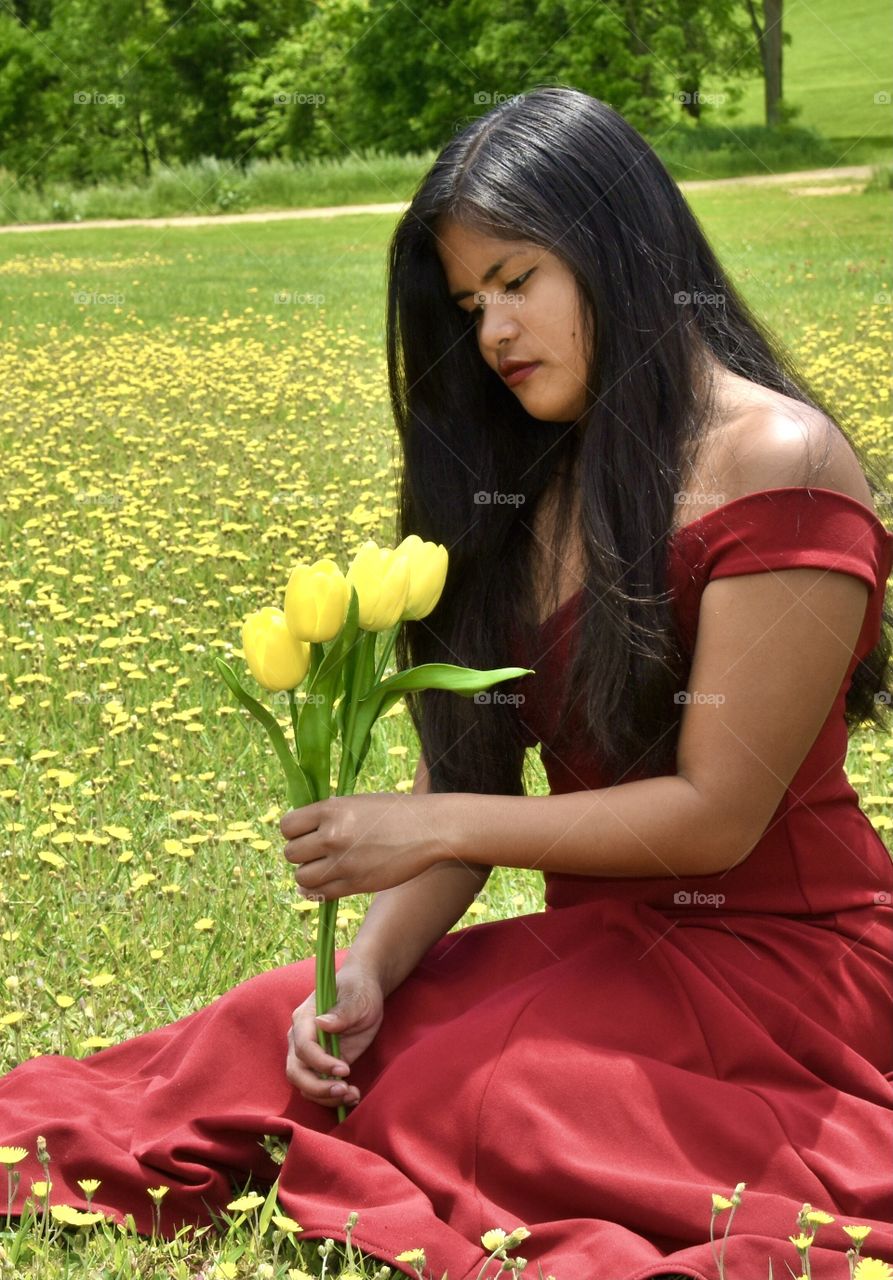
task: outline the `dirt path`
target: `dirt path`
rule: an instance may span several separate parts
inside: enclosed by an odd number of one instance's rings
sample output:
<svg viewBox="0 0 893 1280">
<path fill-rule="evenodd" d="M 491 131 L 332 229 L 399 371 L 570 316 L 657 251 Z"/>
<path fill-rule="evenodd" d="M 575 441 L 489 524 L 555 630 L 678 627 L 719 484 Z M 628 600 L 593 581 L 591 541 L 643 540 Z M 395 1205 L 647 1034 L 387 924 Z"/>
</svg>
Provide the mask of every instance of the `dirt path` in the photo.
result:
<svg viewBox="0 0 893 1280">
<path fill-rule="evenodd" d="M 408 202 L 377 203 L 228 214 L 179 216 L 156 218 L 129 218 L 4 225 L 0 227 L 0 233 L 12 234 L 80 229 L 108 229 L 130 227 L 190 227 L 259 222 L 267 222 L 373 213 L 396 214 L 407 208 Z M 802 194 L 836 194 L 858 189 L 861 181 L 871 177 L 872 168 L 869 164 L 775 174 L 755 175 L 720 179 L 681 181 L 679 185 L 683 192 L 704 190 L 737 185 L 776 185 L 799 186 L 808 182 L 823 182 L 836 179 L 849 181 L 839 186 L 811 188 Z"/>
</svg>

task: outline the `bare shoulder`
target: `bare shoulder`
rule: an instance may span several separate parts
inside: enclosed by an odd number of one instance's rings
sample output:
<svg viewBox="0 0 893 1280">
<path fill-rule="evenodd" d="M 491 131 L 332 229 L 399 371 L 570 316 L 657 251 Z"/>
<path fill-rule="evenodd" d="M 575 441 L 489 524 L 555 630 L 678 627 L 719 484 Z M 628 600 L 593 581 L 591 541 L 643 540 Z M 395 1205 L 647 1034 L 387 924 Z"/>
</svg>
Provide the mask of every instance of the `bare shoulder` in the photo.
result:
<svg viewBox="0 0 893 1280">
<path fill-rule="evenodd" d="M 709 507 L 720 505 L 756 491 L 789 486 L 832 489 L 853 498 L 874 512 L 871 490 L 855 452 L 837 425 L 819 410 L 764 388 L 757 388 L 741 379 L 746 389 L 737 413 L 731 414 L 711 433 L 709 449 L 705 451 L 706 473 L 696 474 L 696 487 L 701 493 L 693 518 Z"/>
</svg>

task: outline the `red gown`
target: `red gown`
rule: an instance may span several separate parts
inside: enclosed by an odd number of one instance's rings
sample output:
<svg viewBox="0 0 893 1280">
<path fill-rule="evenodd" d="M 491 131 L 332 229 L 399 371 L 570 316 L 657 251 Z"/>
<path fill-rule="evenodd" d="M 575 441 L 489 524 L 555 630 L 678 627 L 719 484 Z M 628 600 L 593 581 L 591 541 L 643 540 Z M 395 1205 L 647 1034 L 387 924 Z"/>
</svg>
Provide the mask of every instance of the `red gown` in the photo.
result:
<svg viewBox="0 0 893 1280">
<path fill-rule="evenodd" d="M 838 1219 L 822 1228 L 811 1256 L 813 1280 L 842 1280 L 847 1275 L 845 1222 L 872 1226 L 863 1254 L 893 1262 L 891 1156 L 893 862 L 845 778 L 844 696 L 855 664 L 877 641 L 893 536 L 862 503 L 827 489 L 782 487 L 746 495 L 708 512 L 673 535 L 669 573 L 687 644 L 694 642 L 701 591 L 711 578 L 805 565 L 854 574 L 872 588 L 862 630 L 838 699 L 757 846 L 732 870 L 700 878 L 545 875 L 545 911 L 472 925 L 438 940 L 386 1002 L 383 1028 L 350 1072 L 362 1099 L 345 1117 L 301 1097 L 284 1076 L 290 1013 L 314 989 L 313 957 L 251 977 L 195 1012 L 81 1059 L 50 1054 L 21 1063 L 0 1080 L 0 1143 L 28 1147 L 14 1213 L 42 1169 L 33 1157 L 37 1134 L 45 1135 L 52 1159 L 53 1202 L 87 1207 L 77 1179 L 102 1179 L 94 1204 L 120 1221 L 130 1211 L 140 1231 L 152 1230 L 148 1185 L 168 1184 L 161 1229 L 208 1221 L 207 1207 L 222 1208 L 250 1171 L 262 1185 L 281 1173 L 280 1203 L 312 1239 L 343 1239 L 348 1213 L 359 1212 L 354 1243 L 409 1276 L 416 1273 L 393 1255 L 421 1246 L 435 1280 L 475 1280 L 484 1264 L 483 1232 L 522 1225 L 532 1233 L 517 1249 L 535 1280 L 640 1280 L 669 1272 L 712 1280 L 717 1273 L 708 1242 L 711 1196 L 747 1183 L 725 1247 L 726 1276 L 746 1280 L 801 1272 L 790 1237 L 804 1201 Z M 550 672 L 566 660 L 581 594 L 546 620 L 535 660 L 525 710 L 532 740 L 550 734 Z M 553 794 L 601 786 L 597 764 L 580 749 L 570 724 L 544 761 Z M 257 1142 L 267 1132 L 291 1141 L 280 1170 Z"/>
</svg>

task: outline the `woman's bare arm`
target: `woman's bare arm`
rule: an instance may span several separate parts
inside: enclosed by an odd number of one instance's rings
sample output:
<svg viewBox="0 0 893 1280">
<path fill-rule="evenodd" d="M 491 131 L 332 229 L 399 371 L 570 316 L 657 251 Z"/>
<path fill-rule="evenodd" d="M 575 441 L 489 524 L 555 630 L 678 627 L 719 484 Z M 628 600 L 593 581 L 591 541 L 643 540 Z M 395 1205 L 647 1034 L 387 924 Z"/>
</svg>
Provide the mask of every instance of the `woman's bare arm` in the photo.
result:
<svg viewBox="0 0 893 1280">
<path fill-rule="evenodd" d="M 402 884 L 376 893 L 344 963 L 355 961 L 372 968 L 379 974 L 385 996 L 399 986 L 433 944 L 446 934 L 464 914 L 477 893 L 487 881 L 492 868 L 451 859 L 431 865 L 422 874 Z M 429 788 L 428 771 L 423 757 L 420 753 L 412 794 L 428 793 Z"/>
</svg>

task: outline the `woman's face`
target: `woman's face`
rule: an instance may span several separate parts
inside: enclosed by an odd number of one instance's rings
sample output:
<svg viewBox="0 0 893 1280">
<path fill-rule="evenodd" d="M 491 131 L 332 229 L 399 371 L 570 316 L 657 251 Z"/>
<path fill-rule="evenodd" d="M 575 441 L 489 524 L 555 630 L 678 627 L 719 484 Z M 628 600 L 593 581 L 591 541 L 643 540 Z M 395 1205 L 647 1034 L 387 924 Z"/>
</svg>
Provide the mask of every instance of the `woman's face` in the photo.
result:
<svg viewBox="0 0 893 1280">
<path fill-rule="evenodd" d="M 529 241 L 493 238 L 467 228 L 453 219 L 445 219 L 437 239 L 437 252 L 447 278 L 448 291 L 476 331 L 478 347 L 483 358 L 499 377 L 501 360 L 537 363 L 531 375 L 509 387 L 530 415 L 543 421 L 575 422 L 585 409 L 588 358 L 584 347 L 583 316 L 576 281 L 566 265 L 556 256 Z"/>
</svg>

